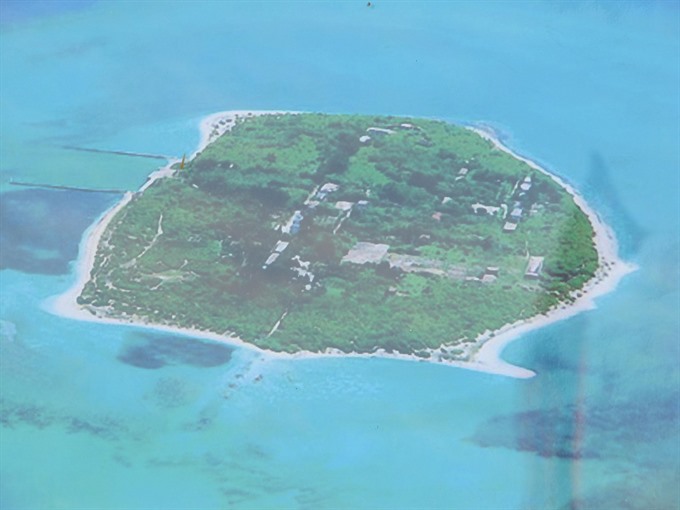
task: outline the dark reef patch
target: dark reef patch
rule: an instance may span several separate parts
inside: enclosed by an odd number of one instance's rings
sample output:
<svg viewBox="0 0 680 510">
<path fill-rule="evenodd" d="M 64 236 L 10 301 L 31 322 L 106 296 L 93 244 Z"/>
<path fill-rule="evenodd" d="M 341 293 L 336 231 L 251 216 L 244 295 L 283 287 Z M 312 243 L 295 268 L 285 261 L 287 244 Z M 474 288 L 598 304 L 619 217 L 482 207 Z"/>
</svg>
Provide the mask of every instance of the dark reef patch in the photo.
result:
<svg viewBox="0 0 680 510">
<path fill-rule="evenodd" d="M 56 190 L 30 189 L 5 193 L 0 196 L 0 269 L 13 269 L 27 273 L 50 274 L 68 274 L 68 264 L 77 257 L 79 243 L 84 231 L 105 209 L 113 204 L 119 197 L 111 194 Z"/>
<path fill-rule="evenodd" d="M 664 396 L 650 395 L 630 401 L 613 403 L 605 401 L 583 403 L 497 416 L 489 420 L 479 427 L 470 439 L 481 447 L 502 447 L 520 451 L 533 452 L 543 457 L 554 457 L 572 459 L 625 457 L 633 448 L 639 450 L 638 462 L 645 463 L 644 449 L 662 443 L 676 432 L 679 420 L 679 413 L 676 405 L 678 394 Z"/>
<path fill-rule="evenodd" d="M 39 429 L 43 429 L 54 426 L 64 427 L 68 433 L 85 433 L 106 440 L 118 440 L 120 436 L 128 433 L 127 427 L 115 418 L 107 416 L 80 416 L 65 414 L 41 405 L 30 403 L 14 401 L 0 397 L 0 425 L 5 428 L 12 429 L 21 426 L 28 426 Z"/>
<path fill-rule="evenodd" d="M 207 368 L 223 365 L 230 361 L 233 349 L 222 344 L 207 342 L 191 338 L 169 335 L 161 335 L 145 333 L 133 333 L 123 346 L 117 357 L 118 360 L 126 364 L 145 369 L 158 369 L 168 365 L 186 365 Z"/>
<path fill-rule="evenodd" d="M 183 406 L 191 403 L 199 392 L 198 388 L 191 381 L 172 377 L 162 377 L 157 381 L 151 394 L 147 397 L 156 405 L 164 409 L 169 409 Z"/>
<path fill-rule="evenodd" d="M 31 404 L 11 402 L 3 398 L 0 401 L 0 423 L 3 427 L 12 428 L 19 424 L 26 424 L 36 428 L 43 429 L 55 423 L 56 417 L 44 408 Z"/>
</svg>

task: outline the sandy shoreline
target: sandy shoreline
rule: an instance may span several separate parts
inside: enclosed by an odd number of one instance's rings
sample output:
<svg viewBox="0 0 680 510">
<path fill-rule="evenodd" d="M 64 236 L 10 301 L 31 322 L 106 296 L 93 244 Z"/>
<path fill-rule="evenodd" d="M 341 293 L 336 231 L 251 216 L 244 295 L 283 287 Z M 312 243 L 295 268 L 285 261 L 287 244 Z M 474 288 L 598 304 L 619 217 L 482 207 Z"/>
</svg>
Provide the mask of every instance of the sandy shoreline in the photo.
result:
<svg viewBox="0 0 680 510">
<path fill-rule="evenodd" d="M 622 277 L 637 268 L 618 259 L 618 247 L 614 234 L 571 186 L 532 161 L 517 154 L 505 146 L 491 133 L 478 128 L 468 127 L 500 149 L 525 162 L 533 168 L 549 176 L 568 191 L 593 225 L 600 264 L 596 276 L 581 289 L 581 296 L 569 305 L 564 305 L 539 316 L 507 325 L 498 330 L 481 335 L 468 347 L 469 361 L 452 361 L 439 358 L 422 359 L 414 355 L 394 354 L 379 350 L 374 353 L 344 353 L 333 348 L 320 353 L 303 351 L 292 354 L 264 350 L 233 335 L 227 335 L 187 328 L 149 323 L 143 318 L 120 319 L 96 315 L 77 304 L 77 299 L 87 282 L 94 265 L 97 247 L 104 232 L 115 216 L 134 196 L 130 191 L 116 204 L 105 212 L 84 234 L 79 247 L 75 283 L 65 292 L 48 300 L 45 307 L 50 312 L 60 316 L 78 320 L 146 328 L 224 343 L 258 352 L 270 357 L 282 358 L 359 357 L 379 357 L 440 363 L 467 369 L 518 378 L 528 378 L 536 375 L 533 371 L 507 363 L 499 357 L 506 345 L 527 332 L 537 329 L 595 307 L 594 299 L 613 290 Z M 192 159 L 212 141 L 230 129 L 239 117 L 273 114 L 296 113 L 280 111 L 226 111 L 211 114 L 200 121 L 200 141 Z M 166 166 L 152 173 L 139 191 L 143 191 L 158 179 L 172 175 L 171 166 L 179 160 L 170 160 Z"/>
<path fill-rule="evenodd" d="M 230 129 L 238 118 L 246 118 L 263 115 L 271 115 L 294 114 L 299 112 L 287 111 L 278 111 L 268 110 L 258 111 L 236 110 L 224 111 L 211 114 L 203 118 L 199 124 L 200 138 L 198 147 L 191 157 L 192 159 L 206 147 L 207 145 Z"/>
<path fill-rule="evenodd" d="M 583 197 L 569 184 L 559 177 L 549 172 L 533 161 L 516 153 L 503 144 L 493 133 L 476 127 L 467 127 L 492 143 L 495 147 L 522 161 L 551 178 L 566 190 L 573 197 L 575 202 L 587 216 L 594 230 L 594 239 L 599 259 L 599 266 L 594 277 L 577 292 L 581 295 L 572 304 L 565 304 L 536 317 L 507 325 L 489 335 L 489 339 L 482 344 L 469 363 L 482 366 L 498 366 L 502 364 L 512 366 L 501 360 L 500 355 L 507 344 L 524 334 L 578 314 L 584 311 L 596 308 L 595 299 L 614 290 L 623 277 L 638 269 L 635 265 L 625 262 L 618 257 L 618 243 L 612 230 L 587 203 Z"/>
<path fill-rule="evenodd" d="M 96 251 L 100 240 L 105 230 L 119 211 L 132 200 L 134 192 L 126 192 L 121 200 L 102 214 L 84 233 L 80 243 L 76 269 L 76 279 L 72 286 L 64 293 L 49 299 L 46 303 L 46 310 L 61 316 L 79 320 L 102 320 L 81 307 L 77 303 L 77 298 L 81 293 L 88 280 L 95 262 Z M 151 173 L 139 190 L 141 192 L 148 188 L 154 181 L 173 174 L 172 165 L 180 160 L 170 158 L 165 166 Z"/>
</svg>

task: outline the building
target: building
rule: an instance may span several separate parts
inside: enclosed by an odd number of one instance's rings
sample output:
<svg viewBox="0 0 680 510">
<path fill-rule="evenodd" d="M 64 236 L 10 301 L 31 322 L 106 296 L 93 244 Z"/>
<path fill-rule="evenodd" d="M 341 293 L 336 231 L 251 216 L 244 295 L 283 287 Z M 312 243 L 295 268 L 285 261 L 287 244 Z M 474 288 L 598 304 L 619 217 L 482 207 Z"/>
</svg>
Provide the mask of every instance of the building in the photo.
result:
<svg viewBox="0 0 680 510">
<path fill-rule="evenodd" d="M 488 206 L 478 203 L 476 203 L 471 206 L 475 214 L 479 214 L 480 210 L 484 211 L 489 215 L 493 215 L 497 213 L 500 209 L 500 207 L 492 206 Z"/>
<path fill-rule="evenodd" d="M 365 209 L 368 207 L 369 203 L 367 200 L 360 200 L 356 203 L 355 208 L 360 211 Z"/>
<path fill-rule="evenodd" d="M 289 243 L 290 242 L 282 241 L 278 241 L 274 249 L 274 252 L 281 253 L 288 247 Z"/>
<path fill-rule="evenodd" d="M 300 210 L 296 210 L 287 223 L 282 228 L 282 232 L 289 234 L 294 235 L 298 233 L 300 229 L 301 223 L 304 218 Z"/>
<path fill-rule="evenodd" d="M 532 186 L 532 181 L 531 176 L 527 176 L 524 180 L 520 185 L 520 189 L 525 192 L 530 190 Z"/>
<path fill-rule="evenodd" d="M 290 234 L 294 235 L 298 233 L 300 229 L 303 218 L 302 214 L 298 211 L 297 210 L 294 216 L 293 221 L 290 228 Z"/>
<path fill-rule="evenodd" d="M 352 202 L 343 201 L 339 201 L 335 203 L 335 208 L 339 210 L 344 212 L 348 211 L 353 208 L 354 203 Z"/>
<path fill-rule="evenodd" d="M 515 207 L 510 214 L 511 219 L 517 221 L 521 220 L 522 212 L 522 208 L 519 207 Z"/>
<path fill-rule="evenodd" d="M 328 182 L 330 183 L 326 183 L 321 187 L 321 191 L 329 192 L 333 192 L 338 190 L 339 189 L 339 185 L 332 183 Z"/>
<path fill-rule="evenodd" d="M 544 257 L 536 256 L 530 256 L 525 273 L 525 277 L 534 279 L 539 277 L 543 268 Z"/>
<path fill-rule="evenodd" d="M 389 245 L 383 244 L 378 244 L 367 242 L 357 242 L 342 259 L 343 263 L 350 262 L 348 263 L 360 264 L 373 263 L 378 264 L 386 258 L 389 249 Z"/>
<path fill-rule="evenodd" d="M 261 269 L 267 269 L 269 265 L 275 262 L 283 251 L 288 247 L 290 243 L 285 241 L 278 241 L 275 246 L 272 252 L 267 259 Z"/>
<path fill-rule="evenodd" d="M 499 274 L 500 268 L 496 266 L 487 266 L 485 271 L 481 278 L 481 283 L 491 283 L 495 282 Z"/>
<path fill-rule="evenodd" d="M 373 127 L 369 127 L 366 131 L 370 133 L 380 133 L 389 135 L 395 133 L 395 131 L 390 129 L 385 128 Z"/>
<path fill-rule="evenodd" d="M 338 190 L 339 186 L 334 183 L 325 183 L 316 194 L 316 198 L 319 200 L 325 199 L 327 195 Z"/>
<path fill-rule="evenodd" d="M 504 225 L 503 230 L 505 232 L 514 232 L 517 228 L 517 223 L 510 222 L 506 222 Z"/>
<path fill-rule="evenodd" d="M 262 267 L 262 269 L 267 269 L 267 267 L 277 260 L 276 259 L 281 255 L 277 252 L 276 252 L 270 255 Z"/>
<path fill-rule="evenodd" d="M 455 181 L 457 181 L 465 178 L 468 173 L 468 168 L 464 167 L 459 170 L 458 175 L 455 179 Z"/>
</svg>

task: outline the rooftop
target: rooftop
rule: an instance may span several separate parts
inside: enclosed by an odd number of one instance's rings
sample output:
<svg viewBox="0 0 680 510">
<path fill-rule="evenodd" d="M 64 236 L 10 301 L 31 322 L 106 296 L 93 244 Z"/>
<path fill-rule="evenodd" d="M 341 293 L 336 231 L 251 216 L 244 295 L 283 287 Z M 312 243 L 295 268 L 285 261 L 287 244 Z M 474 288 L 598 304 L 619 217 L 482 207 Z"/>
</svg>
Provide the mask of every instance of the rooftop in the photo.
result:
<svg viewBox="0 0 680 510">
<path fill-rule="evenodd" d="M 347 254 L 343 257 L 342 262 L 348 262 L 357 264 L 378 263 L 382 261 L 386 256 L 390 246 L 386 244 L 378 244 L 367 242 L 358 242 L 351 248 Z"/>
</svg>

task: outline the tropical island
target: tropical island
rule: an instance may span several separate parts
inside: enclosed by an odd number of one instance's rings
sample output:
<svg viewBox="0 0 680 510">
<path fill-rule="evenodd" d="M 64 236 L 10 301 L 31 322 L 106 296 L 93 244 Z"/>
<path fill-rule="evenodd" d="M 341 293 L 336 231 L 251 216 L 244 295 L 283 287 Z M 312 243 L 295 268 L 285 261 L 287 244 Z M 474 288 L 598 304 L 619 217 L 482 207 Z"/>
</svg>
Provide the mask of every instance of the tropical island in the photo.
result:
<svg viewBox="0 0 680 510">
<path fill-rule="evenodd" d="M 211 333 L 213 337 L 243 342 L 265 350 L 284 353 L 381 354 L 455 363 L 470 361 L 494 333 L 573 307 L 612 271 L 617 262 L 613 237 L 601 233 L 602 224 L 570 187 L 531 162 L 513 154 L 482 132 L 436 120 L 381 116 L 269 112 L 228 112 L 212 116 L 203 123 L 203 142 L 188 163 L 173 162 L 105 216 L 89 239 L 90 251 L 85 274 L 73 289 L 79 309 L 98 318 Z"/>
</svg>

